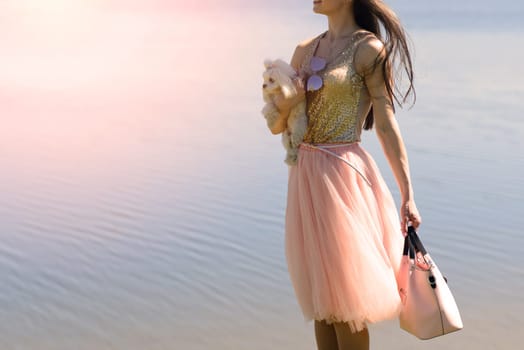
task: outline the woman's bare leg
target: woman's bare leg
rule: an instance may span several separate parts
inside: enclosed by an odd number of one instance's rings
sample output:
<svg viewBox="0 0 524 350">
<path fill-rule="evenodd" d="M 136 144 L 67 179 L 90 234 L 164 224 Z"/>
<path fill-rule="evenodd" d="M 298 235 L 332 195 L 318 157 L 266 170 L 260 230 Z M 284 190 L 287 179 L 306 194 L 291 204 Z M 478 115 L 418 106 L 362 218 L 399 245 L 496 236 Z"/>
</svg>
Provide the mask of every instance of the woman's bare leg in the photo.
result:
<svg viewBox="0 0 524 350">
<path fill-rule="evenodd" d="M 338 345 L 338 350 L 369 350 L 369 333 L 367 328 L 361 331 L 356 333 L 352 333 L 348 324 L 344 322 L 336 322 L 334 324 Z"/>
<path fill-rule="evenodd" d="M 327 324 L 324 320 L 320 321 L 315 319 L 314 324 L 316 341 L 318 350 L 339 350 L 338 345 L 336 332 L 333 324 Z"/>
</svg>

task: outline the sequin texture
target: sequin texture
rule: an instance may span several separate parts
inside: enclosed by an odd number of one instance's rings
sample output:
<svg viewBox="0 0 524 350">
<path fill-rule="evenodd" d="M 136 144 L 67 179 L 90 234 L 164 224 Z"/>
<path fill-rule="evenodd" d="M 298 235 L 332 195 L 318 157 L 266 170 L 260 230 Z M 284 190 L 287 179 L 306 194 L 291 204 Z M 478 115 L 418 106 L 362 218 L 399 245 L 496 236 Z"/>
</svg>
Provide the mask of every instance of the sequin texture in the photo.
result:
<svg viewBox="0 0 524 350">
<path fill-rule="evenodd" d="M 304 138 L 305 143 L 325 143 L 354 142 L 359 141 L 363 123 L 358 119 L 358 110 L 361 94 L 361 90 L 364 85 L 363 78 L 355 72 L 352 63 L 355 44 L 362 33 L 366 34 L 366 30 L 355 34 L 348 46 L 331 62 L 322 70 L 316 73 L 322 77 L 323 85 L 319 90 L 311 91 L 306 91 L 308 126 Z M 312 73 L 309 68 L 309 62 L 323 33 L 312 41 L 301 67 L 307 74 L 306 79 Z"/>
</svg>

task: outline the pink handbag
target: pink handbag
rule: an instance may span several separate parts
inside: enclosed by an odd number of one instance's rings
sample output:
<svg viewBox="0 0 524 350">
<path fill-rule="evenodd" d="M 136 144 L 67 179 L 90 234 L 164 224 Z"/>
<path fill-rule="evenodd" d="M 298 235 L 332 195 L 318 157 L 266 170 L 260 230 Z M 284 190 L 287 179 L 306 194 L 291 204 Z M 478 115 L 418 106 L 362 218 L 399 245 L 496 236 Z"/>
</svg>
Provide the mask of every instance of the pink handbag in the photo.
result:
<svg viewBox="0 0 524 350">
<path fill-rule="evenodd" d="M 423 245 L 414 228 L 410 224 L 405 240 L 403 256 L 399 276 L 399 291 L 403 305 L 399 319 L 401 328 L 421 339 L 429 339 L 462 329 L 463 325 L 457 305 L 445 279 Z"/>
</svg>

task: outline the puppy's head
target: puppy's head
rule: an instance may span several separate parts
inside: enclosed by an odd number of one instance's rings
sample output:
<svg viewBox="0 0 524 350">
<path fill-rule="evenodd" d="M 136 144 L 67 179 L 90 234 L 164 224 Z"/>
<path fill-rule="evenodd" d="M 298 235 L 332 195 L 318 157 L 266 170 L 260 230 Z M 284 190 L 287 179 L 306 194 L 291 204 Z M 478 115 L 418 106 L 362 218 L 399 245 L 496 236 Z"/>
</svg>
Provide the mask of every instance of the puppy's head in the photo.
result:
<svg viewBox="0 0 524 350">
<path fill-rule="evenodd" d="M 266 69 L 263 73 L 263 91 L 267 94 L 277 93 L 279 89 L 280 89 L 286 98 L 292 97 L 298 93 L 292 80 L 296 75 L 294 68 L 281 59 L 273 61 L 266 59 L 264 65 Z"/>
</svg>

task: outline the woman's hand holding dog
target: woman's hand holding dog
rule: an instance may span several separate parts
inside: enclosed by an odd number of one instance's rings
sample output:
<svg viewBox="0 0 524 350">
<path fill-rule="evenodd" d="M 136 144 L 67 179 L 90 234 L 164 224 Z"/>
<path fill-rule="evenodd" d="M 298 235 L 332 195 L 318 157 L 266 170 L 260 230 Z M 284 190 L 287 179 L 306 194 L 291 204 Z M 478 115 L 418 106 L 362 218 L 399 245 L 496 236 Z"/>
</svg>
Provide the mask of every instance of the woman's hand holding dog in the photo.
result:
<svg viewBox="0 0 524 350">
<path fill-rule="evenodd" d="M 305 90 L 302 76 L 300 75 L 293 79 L 295 89 L 296 87 L 297 94 L 289 98 L 285 98 L 284 94 L 281 92 L 273 96 L 273 102 L 279 111 L 283 114 L 288 114 L 291 109 L 305 98 Z"/>
</svg>

